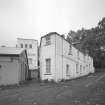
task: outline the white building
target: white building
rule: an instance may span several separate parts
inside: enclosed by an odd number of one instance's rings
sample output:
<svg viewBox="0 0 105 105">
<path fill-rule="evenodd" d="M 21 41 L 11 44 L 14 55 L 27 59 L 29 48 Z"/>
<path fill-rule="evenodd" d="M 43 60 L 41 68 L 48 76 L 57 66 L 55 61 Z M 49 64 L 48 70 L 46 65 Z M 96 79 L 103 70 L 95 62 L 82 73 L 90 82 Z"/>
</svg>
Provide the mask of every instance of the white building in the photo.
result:
<svg viewBox="0 0 105 105">
<path fill-rule="evenodd" d="M 26 80 L 27 78 L 28 80 L 28 72 L 29 68 L 28 65 L 28 61 L 27 57 L 26 50 L 25 50 L 18 48 L 11 48 L 3 47 L 1 48 L 0 46 L 0 85 L 6 85 L 17 84 L 21 82 Z"/>
<path fill-rule="evenodd" d="M 27 50 L 28 60 L 30 72 L 30 77 L 33 78 L 37 78 L 38 74 L 38 41 L 33 39 L 27 39 L 21 38 L 17 38 L 17 47 L 26 49 Z"/>
<path fill-rule="evenodd" d="M 64 37 L 55 32 L 53 32 L 41 37 L 40 48 L 40 76 L 42 80 L 47 80 L 45 79 L 59 81 L 63 79 L 70 79 L 75 78 L 86 75 L 90 73 L 93 73 L 94 71 L 93 63 L 93 59 L 89 56 L 86 54 L 81 53 L 80 51 L 75 48 L 66 41 Z"/>
</svg>

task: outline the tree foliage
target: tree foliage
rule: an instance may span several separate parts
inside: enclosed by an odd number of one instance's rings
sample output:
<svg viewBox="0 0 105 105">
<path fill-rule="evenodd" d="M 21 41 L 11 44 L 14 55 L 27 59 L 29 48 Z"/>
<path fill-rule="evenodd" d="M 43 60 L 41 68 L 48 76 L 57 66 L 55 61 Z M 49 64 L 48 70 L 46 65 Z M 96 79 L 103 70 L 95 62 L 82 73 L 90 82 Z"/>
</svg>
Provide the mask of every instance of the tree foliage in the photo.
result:
<svg viewBox="0 0 105 105">
<path fill-rule="evenodd" d="M 90 29 L 86 29 L 82 28 L 82 29 L 75 31 L 77 32 L 73 31 L 73 30 L 68 33 L 67 37 L 67 41 L 71 43 L 71 42 L 74 43 L 79 42 L 80 44 L 79 48 L 77 48 L 83 51 L 83 52 L 88 51 L 90 56 L 94 57 L 93 58 L 95 67 L 99 67 L 103 68 L 104 67 L 105 69 L 105 17 L 100 21 L 99 21 L 96 27 Z"/>
</svg>

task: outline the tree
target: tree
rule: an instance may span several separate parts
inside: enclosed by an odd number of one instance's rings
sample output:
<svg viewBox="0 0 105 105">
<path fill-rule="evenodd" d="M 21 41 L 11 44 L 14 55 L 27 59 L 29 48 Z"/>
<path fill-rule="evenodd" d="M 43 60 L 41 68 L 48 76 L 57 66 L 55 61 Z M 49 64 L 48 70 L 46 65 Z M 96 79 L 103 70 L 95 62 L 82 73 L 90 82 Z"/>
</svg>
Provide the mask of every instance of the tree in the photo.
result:
<svg viewBox="0 0 105 105">
<path fill-rule="evenodd" d="M 101 29 L 105 29 L 105 17 L 103 18 L 102 19 L 102 20 L 98 22 L 98 27 Z"/>
<path fill-rule="evenodd" d="M 68 42 L 70 37 L 68 36 L 70 36 L 73 38 L 71 38 L 73 43 L 76 43 L 77 41 L 80 42 L 80 45 L 78 49 L 82 49 L 83 52 L 88 51 L 90 56 L 92 56 L 94 60 L 95 67 L 100 67 L 104 68 L 103 67 L 105 68 L 105 18 L 102 18 L 102 20 L 98 22 L 97 26 L 93 28 L 89 29 L 88 30 L 83 28 L 79 30 L 78 29 L 75 33 L 75 31 L 71 31 L 68 33 L 67 40 L 68 40 Z"/>
</svg>

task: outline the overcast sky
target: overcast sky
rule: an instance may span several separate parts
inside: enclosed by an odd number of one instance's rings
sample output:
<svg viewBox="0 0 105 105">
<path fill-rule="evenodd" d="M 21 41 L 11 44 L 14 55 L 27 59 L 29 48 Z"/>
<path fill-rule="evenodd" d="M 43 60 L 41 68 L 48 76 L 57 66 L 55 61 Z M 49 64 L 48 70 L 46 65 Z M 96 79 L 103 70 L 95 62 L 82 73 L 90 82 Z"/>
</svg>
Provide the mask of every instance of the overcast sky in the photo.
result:
<svg viewBox="0 0 105 105">
<path fill-rule="evenodd" d="M 97 25 L 98 21 L 102 19 L 105 15 L 105 0 L 0 0 L 0 45 L 14 46 L 16 43 L 16 38 L 28 38 L 40 40 L 40 37 L 50 32 L 51 32 L 55 31 L 61 34 L 66 34 L 70 31 L 68 30 L 75 30 L 83 28 L 81 27 L 88 28 L 94 27 Z"/>
</svg>

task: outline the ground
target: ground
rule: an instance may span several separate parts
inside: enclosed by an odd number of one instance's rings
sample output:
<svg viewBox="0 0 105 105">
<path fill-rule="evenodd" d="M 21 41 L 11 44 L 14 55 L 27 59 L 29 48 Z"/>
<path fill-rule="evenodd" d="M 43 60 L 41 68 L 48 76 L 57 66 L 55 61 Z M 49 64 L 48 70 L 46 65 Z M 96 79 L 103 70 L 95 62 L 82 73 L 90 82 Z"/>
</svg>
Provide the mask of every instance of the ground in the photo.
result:
<svg viewBox="0 0 105 105">
<path fill-rule="evenodd" d="M 77 79 L 64 82 L 56 83 L 39 83 L 35 81 L 31 81 L 30 83 L 27 83 L 23 85 L 14 87 L 4 88 L 0 90 L 0 105 L 105 105 L 105 72 L 102 72 L 93 74 Z"/>
</svg>

